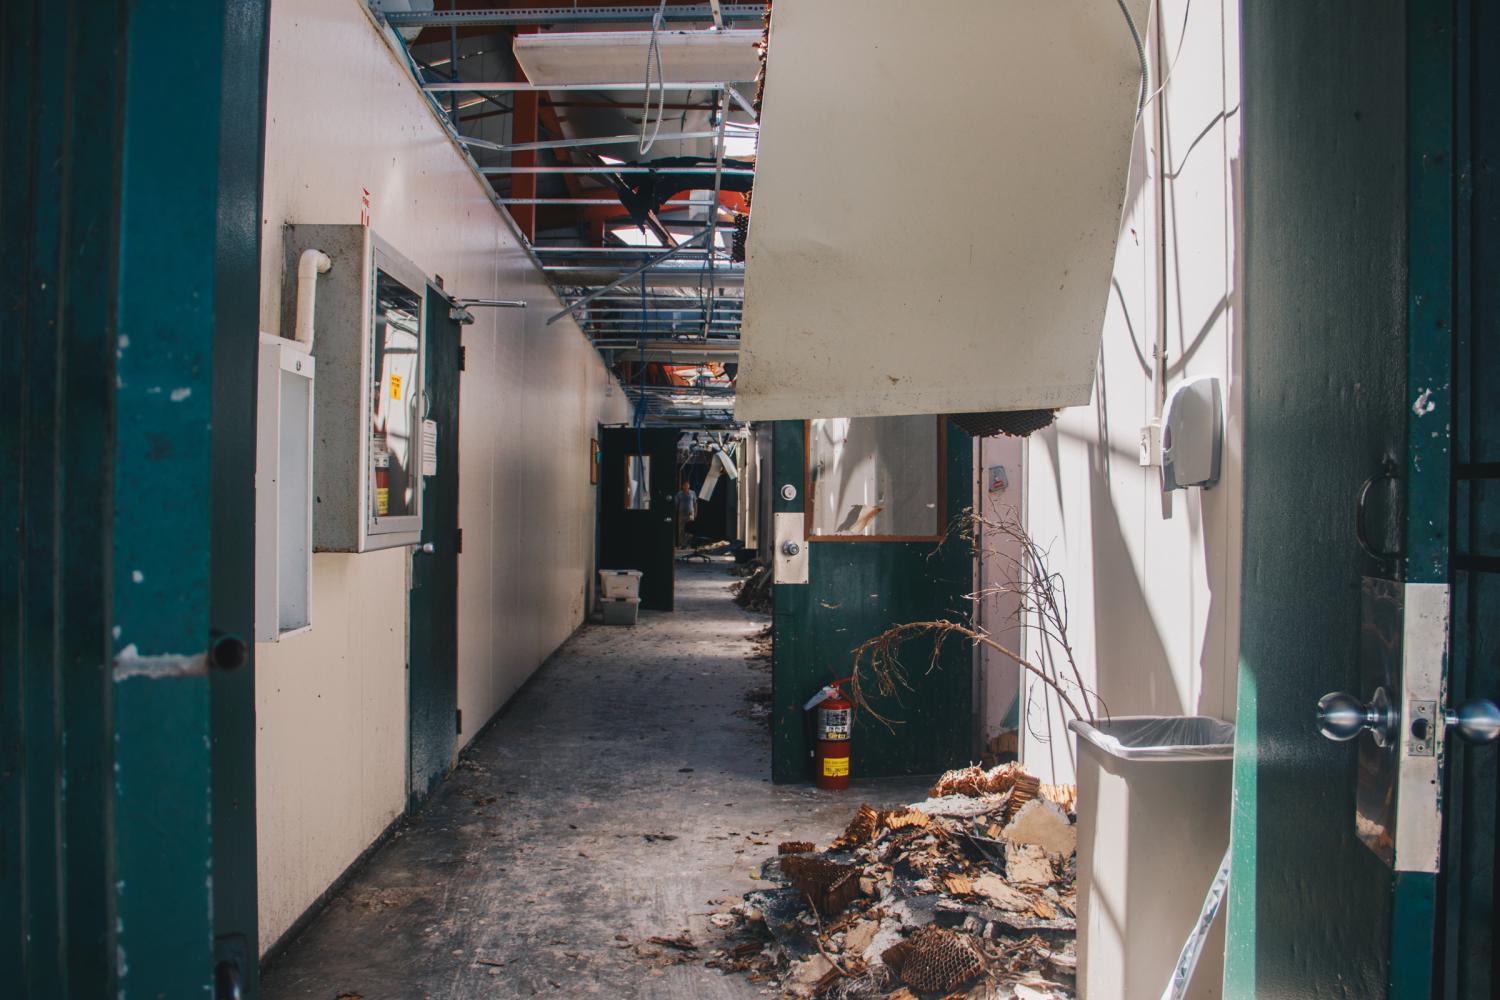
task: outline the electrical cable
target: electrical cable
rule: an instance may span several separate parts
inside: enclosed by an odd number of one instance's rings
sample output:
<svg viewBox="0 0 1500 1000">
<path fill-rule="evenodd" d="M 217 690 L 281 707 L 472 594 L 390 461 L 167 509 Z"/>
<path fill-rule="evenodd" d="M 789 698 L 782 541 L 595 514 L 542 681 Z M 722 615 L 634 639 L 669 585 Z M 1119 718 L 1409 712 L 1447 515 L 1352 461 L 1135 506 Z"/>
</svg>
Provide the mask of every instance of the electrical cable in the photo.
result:
<svg viewBox="0 0 1500 1000">
<path fill-rule="evenodd" d="M 1185 39 L 1192 2 L 1192 0 L 1187 0 L 1184 7 L 1184 15 L 1178 45 L 1166 72 L 1155 89 L 1145 98 L 1145 104 L 1149 104 L 1162 94 L 1175 69 L 1184 49 Z M 1161 13 L 1158 8 L 1157 14 L 1158 18 Z"/>
<path fill-rule="evenodd" d="M 639 153 L 644 156 L 653 147 L 661 128 L 664 117 L 666 91 L 659 44 L 659 32 L 662 27 L 667 0 L 662 0 L 653 18 L 646 63 L 644 101 L 642 112 L 641 134 L 638 146 Z M 648 140 L 647 136 L 647 126 L 650 119 L 650 96 L 653 60 L 655 65 L 659 96 L 655 124 Z"/>
<path fill-rule="evenodd" d="M 1146 100 L 1146 94 L 1148 83 L 1148 61 L 1144 45 L 1138 28 L 1125 0 L 1115 0 L 1125 18 L 1131 34 L 1138 56 L 1141 73 L 1138 102 L 1136 117 L 1139 118 L 1144 111 Z"/>
</svg>

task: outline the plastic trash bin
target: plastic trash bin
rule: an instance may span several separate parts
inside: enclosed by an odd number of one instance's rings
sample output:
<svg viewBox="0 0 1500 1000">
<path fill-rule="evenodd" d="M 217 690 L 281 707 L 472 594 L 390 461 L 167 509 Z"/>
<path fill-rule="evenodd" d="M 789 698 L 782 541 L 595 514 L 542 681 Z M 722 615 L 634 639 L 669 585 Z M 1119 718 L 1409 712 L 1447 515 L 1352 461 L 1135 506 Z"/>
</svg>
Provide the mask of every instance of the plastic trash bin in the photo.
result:
<svg viewBox="0 0 1500 1000">
<path fill-rule="evenodd" d="M 1228 845 L 1234 725 L 1216 718 L 1200 716 L 1135 716 L 1069 724 L 1078 737 L 1078 994 L 1091 1000 L 1160 1000 Z M 1193 1000 L 1222 996 L 1224 919 L 1221 913 L 1206 944 L 1187 996 Z"/>
</svg>

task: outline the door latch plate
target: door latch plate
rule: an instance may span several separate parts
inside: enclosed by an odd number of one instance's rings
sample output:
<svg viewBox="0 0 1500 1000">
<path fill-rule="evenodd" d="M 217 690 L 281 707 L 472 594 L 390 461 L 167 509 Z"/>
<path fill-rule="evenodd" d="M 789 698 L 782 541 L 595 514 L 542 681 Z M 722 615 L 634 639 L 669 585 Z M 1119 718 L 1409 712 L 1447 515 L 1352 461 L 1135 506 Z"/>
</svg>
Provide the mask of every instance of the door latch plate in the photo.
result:
<svg viewBox="0 0 1500 1000">
<path fill-rule="evenodd" d="M 805 536 L 803 511 L 791 512 L 775 512 L 774 517 L 774 570 L 773 581 L 777 584 L 807 584 L 809 579 L 809 554 Z"/>
<path fill-rule="evenodd" d="M 1406 756 L 1418 756 L 1429 757 L 1434 755 L 1437 720 L 1437 702 L 1429 700 L 1414 700 L 1410 703 L 1407 717 L 1408 733 L 1406 748 Z"/>
</svg>

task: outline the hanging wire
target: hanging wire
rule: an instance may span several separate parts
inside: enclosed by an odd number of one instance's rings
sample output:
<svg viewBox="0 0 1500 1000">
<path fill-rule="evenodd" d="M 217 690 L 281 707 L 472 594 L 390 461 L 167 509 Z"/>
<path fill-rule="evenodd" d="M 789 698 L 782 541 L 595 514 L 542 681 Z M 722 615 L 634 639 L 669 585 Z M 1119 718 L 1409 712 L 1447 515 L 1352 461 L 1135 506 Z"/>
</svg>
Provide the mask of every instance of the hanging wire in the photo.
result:
<svg viewBox="0 0 1500 1000">
<path fill-rule="evenodd" d="M 1148 81 L 1148 63 L 1145 48 L 1138 28 L 1125 0 L 1117 0 L 1118 5 L 1125 18 L 1137 52 L 1140 65 L 1140 81 L 1137 114 L 1138 119 L 1144 111 Z"/>
<path fill-rule="evenodd" d="M 641 132 L 638 147 L 639 153 L 644 156 L 653 147 L 661 128 L 664 117 L 666 91 L 659 44 L 659 33 L 664 21 L 664 15 L 668 0 L 662 0 L 653 20 L 647 55 L 643 101 Z M 647 134 L 650 117 L 650 98 L 653 62 L 655 68 L 658 91 L 658 107 L 649 139 Z"/>
<path fill-rule="evenodd" d="M 1145 99 L 1145 104 L 1149 104 L 1162 94 L 1175 69 L 1184 49 L 1186 33 L 1192 4 L 1192 0 L 1188 0 L 1185 4 L 1182 24 L 1179 36 L 1179 41 L 1172 59 L 1165 74 L 1163 74 L 1157 86 Z M 1161 17 L 1161 12 L 1158 8 L 1156 16 Z"/>
</svg>

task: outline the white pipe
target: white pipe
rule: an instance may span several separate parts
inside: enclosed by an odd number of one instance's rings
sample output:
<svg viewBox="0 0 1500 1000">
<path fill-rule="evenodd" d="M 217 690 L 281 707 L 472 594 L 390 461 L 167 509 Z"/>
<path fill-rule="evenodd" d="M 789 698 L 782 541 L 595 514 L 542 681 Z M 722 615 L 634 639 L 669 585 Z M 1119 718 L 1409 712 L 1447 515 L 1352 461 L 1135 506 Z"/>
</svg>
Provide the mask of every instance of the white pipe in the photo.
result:
<svg viewBox="0 0 1500 1000">
<path fill-rule="evenodd" d="M 299 258 L 297 276 L 297 295 L 295 329 L 295 339 L 311 354 L 314 340 L 314 319 L 317 276 L 331 270 L 332 262 L 329 256 L 317 249 L 310 248 L 303 251 Z"/>
<path fill-rule="evenodd" d="M 1154 109 L 1155 157 L 1154 186 L 1157 313 L 1156 317 L 1152 375 L 1153 421 L 1159 426 L 1163 418 L 1167 392 L 1168 290 L 1167 268 L 1168 256 L 1166 227 L 1167 223 L 1167 201 L 1165 115 L 1166 94 L 1158 93 Z M 1153 44 L 1155 57 L 1152 68 L 1157 70 L 1164 65 L 1165 54 L 1161 10 L 1158 5 L 1153 20 Z M 1165 87 L 1165 79 L 1157 81 L 1159 87 Z"/>
</svg>

